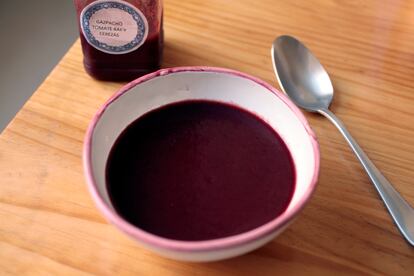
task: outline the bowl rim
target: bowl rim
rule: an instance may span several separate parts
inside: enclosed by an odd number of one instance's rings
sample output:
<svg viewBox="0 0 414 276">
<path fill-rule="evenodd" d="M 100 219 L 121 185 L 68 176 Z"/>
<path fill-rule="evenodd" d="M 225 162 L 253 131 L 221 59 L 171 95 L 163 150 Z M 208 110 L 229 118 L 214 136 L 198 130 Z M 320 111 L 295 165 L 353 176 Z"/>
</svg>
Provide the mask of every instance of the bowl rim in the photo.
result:
<svg viewBox="0 0 414 276">
<path fill-rule="evenodd" d="M 309 125 L 304 115 L 294 103 L 284 94 L 262 80 L 247 74 L 237 71 L 224 68 L 204 66 L 190 66 L 188 67 L 176 67 L 161 69 L 157 71 L 138 78 L 122 87 L 103 104 L 94 115 L 87 129 L 84 140 L 83 151 L 83 163 L 88 189 L 97 207 L 110 222 L 116 226 L 122 231 L 145 244 L 152 247 L 181 252 L 205 252 L 223 249 L 227 249 L 245 245 L 271 234 L 287 225 L 304 207 L 311 196 L 315 189 L 319 173 L 320 161 L 320 155 L 318 142 L 315 134 Z M 158 77 L 181 72 L 205 72 L 225 74 L 244 78 L 254 82 L 262 86 L 274 94 L 289 107 L 305 128 L 312 145 L 314 154 L 314 161 L 313 175 L 309 185 L 303 196 L 297 201 L 296 205 L 287 212 L 286 211 L 272 220 L 258 227 L 243 233 L 227 237 L 217 239 L 200 241 L 187 241 L 175 240 L 161 237 L 145 231 L 133 225 L 121 217 L 117 212 L 107 205 L 99 193 L 93 174 L 91 155 L 93 134 L 97 124 L 107 108 L 121 96 L 140 84 Z"/>
</svg>

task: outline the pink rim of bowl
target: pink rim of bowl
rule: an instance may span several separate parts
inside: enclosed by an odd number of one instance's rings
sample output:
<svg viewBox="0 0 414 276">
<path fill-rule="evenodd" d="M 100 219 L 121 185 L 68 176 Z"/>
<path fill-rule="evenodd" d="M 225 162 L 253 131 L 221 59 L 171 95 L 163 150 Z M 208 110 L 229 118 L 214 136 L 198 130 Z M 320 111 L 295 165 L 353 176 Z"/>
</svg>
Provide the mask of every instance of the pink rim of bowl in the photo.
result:
<svg viewBox="0 0 414 276">
<path fill-rule="evenodd" d="M 94 116 L 87 130 L 84 142 L 83 153 L 83 162 L 88 188 L 97 207 L 109 221 L 121 230 L 139 241 L 152 247 L 161 248 L 168 250 L 184 252 L 205 252 L 223 249 L 233 248 L 247 244 L 275 232 L 289 223 L 303 208 L 315 189 L 319 172 L 320 158 L 319 147 L 315 135 L 302 112 L 296 106 L 288 97 L 265 82 L 255 77 L 236 71 L 222 68 L 198 66 L 192 67 L 178 67 L 163 69 L 139 78 L 127 84 L 111 97 L 97 112 Z M 132 88 L 142 83 L 160 76 L 176 73 L 179 72 L 212 72 L 232 75 L 248 79 L 262 86 L 280 98 L 293 112 L 301 122 L 309 135 L 313 147 L 315 160 L 315 165 L 311 182 L 303 196 L 289 211 L 286 211 L 271 221 L 254 229 L 244 233 L 233 236 L 218 239 L 202 241 L 183 241 L 167 239 L 144 231 L 131 224 L 120 216 L 109 206 L 105 202 L 99 193 L 96 183 L 93 176 L 91 157 L 92 139 L 95 128 L 100 118 L 108 107 L 122 95 L 127 92 Z"/>
</svg>

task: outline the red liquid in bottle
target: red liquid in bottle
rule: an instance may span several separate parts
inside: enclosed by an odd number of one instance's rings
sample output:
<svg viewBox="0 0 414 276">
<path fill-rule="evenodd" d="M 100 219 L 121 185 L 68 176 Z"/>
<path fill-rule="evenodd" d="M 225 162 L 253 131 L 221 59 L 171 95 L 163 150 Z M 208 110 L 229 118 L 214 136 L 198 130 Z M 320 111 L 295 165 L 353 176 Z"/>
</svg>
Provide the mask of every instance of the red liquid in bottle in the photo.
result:
<svg viewBox="0 0 414 276">
<path fill-rule="evenodd" d="M 159 69 L 162 59 L 163 43 L 162 0 L 98 0 L 74 0 L 80 25 L 80 36 L 84 57 L 84 68 L 90 75 L 99 80 L 122 81 L 129 81 L 143 75 Z"/>
</svg>

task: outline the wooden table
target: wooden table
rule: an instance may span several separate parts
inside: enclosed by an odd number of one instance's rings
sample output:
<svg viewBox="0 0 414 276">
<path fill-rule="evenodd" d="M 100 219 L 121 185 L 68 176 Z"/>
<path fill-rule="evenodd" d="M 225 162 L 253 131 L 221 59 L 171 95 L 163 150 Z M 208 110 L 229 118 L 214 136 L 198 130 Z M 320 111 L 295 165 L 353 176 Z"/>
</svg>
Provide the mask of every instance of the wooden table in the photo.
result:
<svg viewBox="0 0 414 276">
<path fill-rule="evenodd" d="M 264 247 L 247 255 L 225 261 L 203 264 L 182 263 L 165 259 L 143 249 L 106 222 L 95 207 L 86 189 L 81 160 L 82 143 L 86 127 L 97 108 L 123 84 L 94 81 L 83 70 L 80 43 L 76 42 L 59 64 L 0 136 L 0 274 L 88 274 L 187 275 L 240 274 L 250 275 L 305 274 L 369 274 L 414 275 L 414 250 L 402 238 L 361 167 L 336 129 L 325 119 L 316 115 L 306 114 L 319 139 L 322 157 L 319 185 L 312 199 L 295 223 L 279 237 Z M 342 1 L 208 0 L 165 0 L 165 29 L 166 35 L 164 67 L 188 65 L 206 65 L 226 67 L 246 72 L 259 77 L 276 86 L 270 58 L 270 44 L 277 35 L 290 34 L 302 39 L 324 64 L 333 79 L 336 94 L 332 109 L 347 125 L 352 133 L 376 164 L 408 201 L 414 206 L 414 1 Z"/>
</svg>

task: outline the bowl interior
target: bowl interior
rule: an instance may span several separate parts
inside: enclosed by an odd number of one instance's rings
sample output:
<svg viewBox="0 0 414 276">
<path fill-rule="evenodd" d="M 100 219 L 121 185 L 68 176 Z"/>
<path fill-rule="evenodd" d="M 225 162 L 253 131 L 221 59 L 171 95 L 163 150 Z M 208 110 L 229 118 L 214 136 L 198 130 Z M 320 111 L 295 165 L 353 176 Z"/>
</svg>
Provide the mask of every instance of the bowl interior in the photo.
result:
<svg viewBox="0 0 414 276">
<path fill-rule="evenodd" d="M 105 168 L 109 153 L 113 144 L 122 131 L 133 121 L 148 111 L 170 103 L 186 100 L 197 99 L 204 99 L 218 101 L 235 105 L 254 113 L 265 121 L 279 133 L 291 152 L 296 170 L 296 185 L 294 194 L 286 212 L 294 208 L 309 189 L 315 173 L 316 154 L 309 130 L 297 110 L 286 104 L 286 97 L 274 93 L 261 84 L 244 76 L 226 72 L 204 71 L 180 71 L 167 74 L 162 74 L 136 85 L 110 102 L 106 107 L 96 123 L 92 133 L 90 151 L 91 170 L 97 192 L 108 207 L 114 210 L 108 196 L 105 180 Z"/>
</svg>

